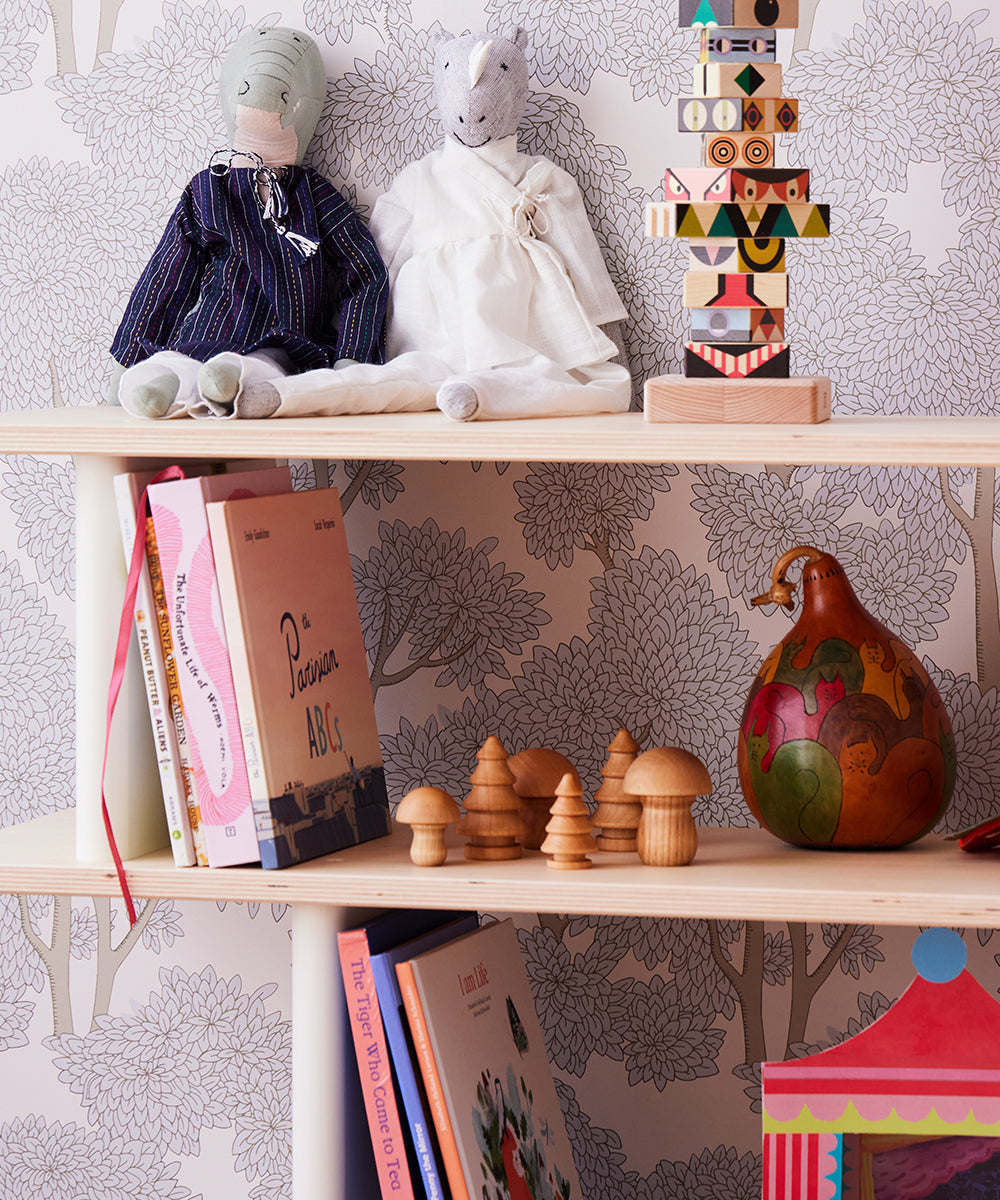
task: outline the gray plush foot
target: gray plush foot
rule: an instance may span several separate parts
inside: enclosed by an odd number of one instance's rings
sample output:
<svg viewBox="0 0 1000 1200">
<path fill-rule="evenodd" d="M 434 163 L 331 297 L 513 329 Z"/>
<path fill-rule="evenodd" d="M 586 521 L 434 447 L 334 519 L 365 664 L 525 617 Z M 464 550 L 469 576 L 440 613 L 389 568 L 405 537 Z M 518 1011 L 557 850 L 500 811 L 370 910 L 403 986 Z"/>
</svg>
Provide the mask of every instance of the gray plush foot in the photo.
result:
<svg viewBox="0 0 1000 1200">
<path fill-rule="evenodd" d="M 280 395 L 274 386 L 266 382 L 246 385 L 240 395 L 236 410 L 236 417 L 242 419 L 252 419 L 269 417 L 277 410 L 280 404 Z"/>
<path fill-rule="evenodd" d="M 166 414 L 177 397 L 180 386 L 180 379 L 173 371 L 164 371 L 161 375 L 136 385 L 128 390 L 129 407 L 136 415 L 152 418 L 160 418 Z"/>
<path fill-rule="evenodd" d="M 479 406 L 478 396 L 475 390 L 468 384 L 461 382 L 447 382 L 439 388 L 436 398 L 437 406 L 444 414 L 456 421 L 466 421 L 472 419 L 477 413 Z"/>
<path fill-rule="evenodd" d="M 199 368 L 197 379 L 199 392 L 206 399 L 216 404 L 231 405 L 239 391 L 242 370 L 238 364 L 224 360 L 210 359 Z"/>
</svg>

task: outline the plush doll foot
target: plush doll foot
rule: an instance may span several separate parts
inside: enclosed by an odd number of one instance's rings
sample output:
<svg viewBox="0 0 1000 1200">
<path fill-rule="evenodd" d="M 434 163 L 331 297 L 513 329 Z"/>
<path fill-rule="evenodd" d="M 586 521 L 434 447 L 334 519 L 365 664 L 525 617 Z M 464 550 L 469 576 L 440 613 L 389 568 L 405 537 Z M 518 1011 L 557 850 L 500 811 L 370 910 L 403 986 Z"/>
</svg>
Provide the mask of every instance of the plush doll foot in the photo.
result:
<svg viewBox="0 0 1000 1200">
<path fill-rule="evenodd" d="M 243 419 L 252 419 L 270 417 L 280 406 L 280 395 L 274 386 L 266 382 L 245 385 L 236 408 L 236 417 Z"/>
<path fill-rule="evenodd" d="M 240 364 L 221 358 L 214 358 L 205 362 L 199 369 L 197 377 L 198 390 L 205 399 L 215 404 L 231 406 L 239 393 L 242 375 L 242 370 Z"/>
<path fill-rule="evenodd" d="M 163 370 L 162 372 L 137 382 L 130 387 L 126 384 L 119 387 L 119 399 L 123 406 L 136 415 L 151 418 L 160 418 L 166 415 L 177 397 L 180 387 L 180 379 L 173 371 Z"/>
<path fill-rule="evenodd" d="M 476 391 L 468 384 L 456 381 L 443 384 L 437 392 L 436 400 L 438 408 L 449 417 L 457 421 L 466 421 L 475 417 L 479 407 L 479 400 Z"/>
</svg>

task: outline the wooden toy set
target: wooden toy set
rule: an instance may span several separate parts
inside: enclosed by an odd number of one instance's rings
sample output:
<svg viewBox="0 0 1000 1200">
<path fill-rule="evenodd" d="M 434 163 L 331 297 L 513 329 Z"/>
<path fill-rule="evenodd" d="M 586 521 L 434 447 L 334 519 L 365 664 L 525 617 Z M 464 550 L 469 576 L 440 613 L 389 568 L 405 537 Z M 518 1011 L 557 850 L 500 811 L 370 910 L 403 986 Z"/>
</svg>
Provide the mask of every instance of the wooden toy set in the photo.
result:
<svg viewBox="0 0 1000 1200">
<path fill-rule="evenodd" d="M 647 236 L 689 238 L 688 268 L 683 280 L 683 304 L 690 312 L 690 338 L 685 345 L 684 374 L 653 377 L 645 384 L 645 416 L 649 421 L 727 421 L 816 423 L 830 418 L 831 384 L 826 377 L 792 377 L 784 324 L 787 305 L 786 240 L 830 235 L 829 205 L 811 201 L 809 170 L 775 166 L 775 135 L 798 129 L 798 101 L 782 95 L 782 66 L 776 60 L 777 30 L 797 27 L 799 0 L 679 0 L 679 27 L 699 30 L 700 60 L 693 68 L 693 94 L 678 101 L 678 129 L 702 135 L 701 166 L 666 168 L 664 200 L 646 206 Z"/>
<path fill-rule="evenodd" d="M 697 830 L 690 812 L 695 797 L 712 791 L 711 777 L 696 757 L 679 747 L 656 747 L 641 753 L 633 737 L 622 728 L 611 743 L 592 815 L 585 801 L 578 772 L 559 751 L 534 746 L 510 757 L 497 737 L 490 736 L 477 753 L 478 764 L 470 776 L 471 789 L 464 800 L 464 816 L 453 798 L 438 787 L 418 787 L 405 795 L 396 809 L 396 821 L 412 826 L 411 861 L 417 866 L 440 866 L 447 861 L 446 829 L 452 823 L 466 840 L 464 855 L 468 860 L 499 861 L 521 858 L 525 850 L 541 850 L 554 870 L 576 870 L 591 867 L 591 852 L 634 852 L 647 865 L 678 866 L 692 862 L 697 848 Z"/>
</svg>

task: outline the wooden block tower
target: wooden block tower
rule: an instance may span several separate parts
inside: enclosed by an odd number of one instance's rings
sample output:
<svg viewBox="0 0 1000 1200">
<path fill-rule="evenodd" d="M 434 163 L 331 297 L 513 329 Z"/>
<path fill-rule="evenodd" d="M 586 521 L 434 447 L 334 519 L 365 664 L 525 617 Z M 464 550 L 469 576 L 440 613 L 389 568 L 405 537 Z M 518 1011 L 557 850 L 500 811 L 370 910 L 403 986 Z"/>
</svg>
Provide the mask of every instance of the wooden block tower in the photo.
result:
<svg viewBox="0 0 1000 1200">
<path fill-rule="evenodd" d="M 790 377 L 789 348 L 784 336 L 787 301 L 786 242 L 797 238 L 829 236 L 829 205 L 810 201 L 809 170 L 775 166 L 775 133 L 798 130 L 798 101 L 782 96 L 782 66 L 776 61 L 777 29 L 794 29 L 798 21 L 798 0 L 678 0 L 679 26 L 699 31 L 700 61 L 694 66 L 692 95 L 678 101 L 678 129 L 702 135 L 701 166 L 668 168 L 665 173 L 665 200 L 646 205 L 647 236 L 689 238 L 688 268 L 683 281 L 683 303 L 690 313 L 690 338 L 685 344 L 684 374 L 656 377 L 645 384 L 645 416 L 650 421 L 728 421 L 816 423 L 830 417 L 830 379 Z"/>
</svg>

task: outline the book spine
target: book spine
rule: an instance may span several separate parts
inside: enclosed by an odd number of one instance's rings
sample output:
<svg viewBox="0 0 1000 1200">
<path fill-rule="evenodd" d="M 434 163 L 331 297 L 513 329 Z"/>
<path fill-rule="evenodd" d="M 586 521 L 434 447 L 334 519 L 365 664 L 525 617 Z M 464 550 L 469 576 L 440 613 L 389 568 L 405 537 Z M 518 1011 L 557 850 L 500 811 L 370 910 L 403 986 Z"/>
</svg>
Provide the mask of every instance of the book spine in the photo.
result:
<svg viewBox="0 0 1000 1200">
<path fill-rule="evenodd" d="M 167 694 L 171 719 L 174 727 L 182 789 L 197 865 L 208 866 L 208 857 L 195 788 L 185 720 L 171 632 L 168 608 L 156 540 L 154 524 L 151 517 L 146 520 L 146 558 L 153 598 L 153 604 L 164 665 Z"/>
<path fill-rule="evenodd" d="M 372 973 L 367 936 L 363 930 L 347 930 L 338 934 L 338 947 L 349 1018 L 374 1153 L 383 1200 L 415 1200 L 406 1154 L 404 1136 L 393 1085 L 390 1061 Z"/>
<path fill-rule="evenodd" d="M 175 731 L 169 708 L 167 673 L 154 613 L 155 599 L 148 563 L 143 562 L 137 584 L 134 623 L 149 712 L 170 844 L 175 865 L 186 867 L 196 865 L 192 832 L 184 796 L 184 786 Z M 133 480 L 127 474 L 115 482 L 119 522 L 126 562 L 130 560 L 139 517 L 136 511 L 138 497 Z"/>
<path fill-rule="evenodd" d="M 470 1200 L 468 1189 L 453 1128 L 449 1117 L 439 1074 L 411 963 L 405 960 L 396 964 L 396 971 L 417 1057 L 423 1077 L 426 1092 L 453 1200 Z"/>
</svg>

